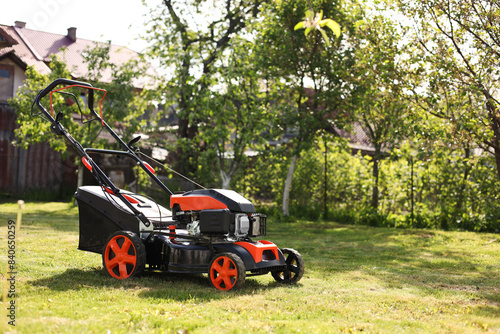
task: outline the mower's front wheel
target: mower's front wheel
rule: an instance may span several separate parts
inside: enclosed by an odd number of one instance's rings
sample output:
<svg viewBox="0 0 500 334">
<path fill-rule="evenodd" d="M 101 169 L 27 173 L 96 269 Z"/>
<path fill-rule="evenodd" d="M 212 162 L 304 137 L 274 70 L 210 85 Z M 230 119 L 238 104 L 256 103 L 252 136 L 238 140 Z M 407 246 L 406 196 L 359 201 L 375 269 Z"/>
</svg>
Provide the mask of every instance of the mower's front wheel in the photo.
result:
<svg viewBox="0 0 500 334">
<path fill-rule="evenodd" d="M 272 271 L 271 273 L 273 277 L 277 282 L 285 284 L 290 284 L 298 282 L 302 278 L 304 271 L 304 261 L 300 253 L 293 249 L 287 248 L 280 249 L 285 257 L 286 269 L 279 271 Z"/>
<path fill-rule="evenodd" d="M 218 289 L 226 291 L 239 288 L 243 285 L 246 277 L 246 271 L 245 266 L 240 257 L 232 253 L 222 253 L 215 256 L 212 260 L 209 266 L 209 278 L 211 285 Z"/>
<path fill-rule="evenodd" d="M 119 279 L 125 279 L 133 277 L 140 274 L 144 271 L 146 262 L 146 252 L 144 244 L 140 238 L 134 233 L 130 231 L 117 231 L 109 237 L 102 254 L 104 270 L 112 277 Z"/>
</svg>

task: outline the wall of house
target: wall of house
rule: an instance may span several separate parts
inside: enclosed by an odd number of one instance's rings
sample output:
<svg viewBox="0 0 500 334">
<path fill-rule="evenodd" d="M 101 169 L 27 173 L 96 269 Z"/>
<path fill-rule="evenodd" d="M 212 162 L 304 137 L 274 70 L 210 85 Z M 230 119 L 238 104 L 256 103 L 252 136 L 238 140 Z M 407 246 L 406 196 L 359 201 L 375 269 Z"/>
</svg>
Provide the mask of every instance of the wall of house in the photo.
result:
<svg viewBox="0 0 500 334">
<path fill-rule="evenodd" d="M 15 69 L 14 78 L 14 95 L 16 95 L 18 90 L 23 84 L 26 78 L 25 71 L 25 70 L 20 67 L 16 65 L 15 66 L 14 71 Z"/>
<path fill-rule="evenodd" d="M 6 91 L 8 90 L 12 92 L 11 98 L 17 93 L 18 89 L 22 86 L 24 81 L 26 78 L 25 74 L 25 70 L 16 63 L 7 57 L 6 59 L 0 60 L 0 69 L 4 69 L 11 68 L 13 71 L 11 80 L 7 80 L 6 78 L 0 78 L 0 90 L 2 91 Z M 7 102 L 7 98 L 0 98 L 0 101 Z M 8 83 L 12 87 L 2 87 L 1 87 Z"/>
</svg>

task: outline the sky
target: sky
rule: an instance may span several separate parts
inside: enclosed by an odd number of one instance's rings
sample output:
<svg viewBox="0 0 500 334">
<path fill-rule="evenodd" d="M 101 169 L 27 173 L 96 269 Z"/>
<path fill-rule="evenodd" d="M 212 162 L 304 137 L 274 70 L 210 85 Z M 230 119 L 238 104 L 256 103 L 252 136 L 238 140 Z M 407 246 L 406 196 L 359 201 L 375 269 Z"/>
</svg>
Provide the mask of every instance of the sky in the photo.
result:
<svg viewBox="0 0 500 334">
<path fill-rule="evenodd" d="M 23 21 L 27 23 L 26 28 L 64 35 L 68 34 L 67 29 L 71 27 L 77 27 L 77 37 L 92 40 L 105 42 L 111 40 L 112 44 L 126 46 L 135 51 L 140 52 L 148 45 L 137 38 L 146 31 L 145 24 L 150 9 L 143 5 L 141 0 L 87 0 L 83 1 L 65 0 L 4 0 L 0 14 L 0 24 L 13 25 L 15 21 Z M 148 7 L 153 8 L 160 4 L 162 0 L 146 0 Z"/>
</svg>

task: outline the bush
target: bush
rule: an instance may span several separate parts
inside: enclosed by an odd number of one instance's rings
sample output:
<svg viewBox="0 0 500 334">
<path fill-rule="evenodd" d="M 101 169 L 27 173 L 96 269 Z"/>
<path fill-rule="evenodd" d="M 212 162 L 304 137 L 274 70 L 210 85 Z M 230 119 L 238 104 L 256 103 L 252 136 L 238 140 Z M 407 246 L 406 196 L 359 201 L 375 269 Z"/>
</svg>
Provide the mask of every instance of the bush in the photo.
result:
<svg viewBox="0 0 500 334">
<path fill-rule="evenodd" d="M 325 166 L 327 170 L 327 207 L 328 219 L 334 220 L 340 223 L 403 228 L 421 228 L 496 232 L 500 230 L 500 196 L 498 191 L 500 184 L 496 176 L 495 164 L 491 156 L 484 155 L 464 157 L 464 152 L 456 149 L 440 148 L 420 155 L 418 159 L 414 158 L 413 165 L 404 157 L 382 160 L 380 164 L 379 193 L 379 208 L 370 207 L 371 192 L 373 185 L 371 174 L 371 158 L 352 154 L 346 146 L 339 142 L 330 142 L 326 167 L 323 142 L 319 142 L 313 149 L 303 152 L 298 161 L 291 193 L 290 213 L 295 217 L 316 220 L 322 218 L 324 212 Z M 287 163 L 283 162 L 279 166 L 270 164 L 264 165 L 265 175 L 272 175 L 272 181 L 260 183 L 266 185 L 273 184 L 274 213 L 281 215 L 281 194 Z M 413 184 L 413 205 L 411 200 Z"/>
</svg>

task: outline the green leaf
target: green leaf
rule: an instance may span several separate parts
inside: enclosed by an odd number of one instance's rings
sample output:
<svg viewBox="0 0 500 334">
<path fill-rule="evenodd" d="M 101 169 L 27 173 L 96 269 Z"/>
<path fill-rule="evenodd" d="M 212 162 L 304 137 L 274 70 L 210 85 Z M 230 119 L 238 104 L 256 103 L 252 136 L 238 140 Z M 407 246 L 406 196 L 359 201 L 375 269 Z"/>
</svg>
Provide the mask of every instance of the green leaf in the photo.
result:
<svg viewBox="0 0 500 334">
<path fill-rule="evenodd" d="M 338 23 L 331 19 L 325 19 L 320 22 L 320 26 L 324 26 L 325 25 L 333 31 L 337 37 L 337 38 L 340 37 L 341 31 L 340 27 Z"/>
<path fill-rule="evenodd" d="M 303 29 L 304 27 L 304 21 L 302 21 L 300 22 L 295 25 L 294 30 Z"/>
<path fill-rule="evenodd" d="M 310 31 L 311 31 L 312 27 L 307 27 L 309 28 L 306 28 L 305 32 L 305 36 L 307 36 Z"/>
</svg>

